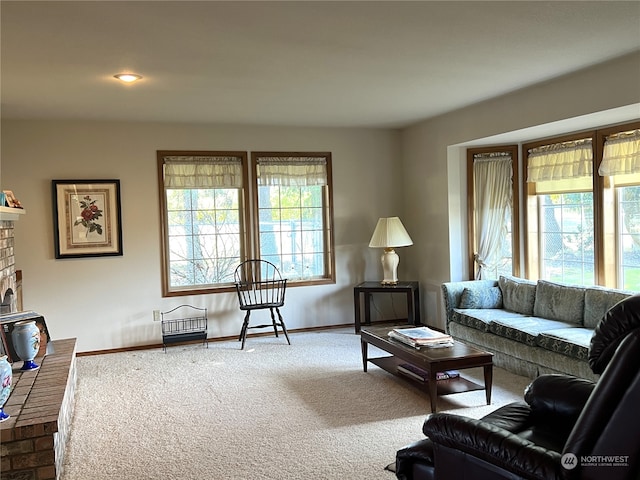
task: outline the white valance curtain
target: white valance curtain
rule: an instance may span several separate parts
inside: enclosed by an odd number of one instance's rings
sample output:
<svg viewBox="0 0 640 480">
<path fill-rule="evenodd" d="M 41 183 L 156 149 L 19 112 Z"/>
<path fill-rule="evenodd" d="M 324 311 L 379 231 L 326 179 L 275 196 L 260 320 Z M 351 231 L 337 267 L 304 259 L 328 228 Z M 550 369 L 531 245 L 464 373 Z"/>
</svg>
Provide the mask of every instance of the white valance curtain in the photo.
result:
<svg viewBox="0 0 640 480">
<path fill-rule="evenodd" d="M 593 152 L 591 139 L 578 140 L 542 146 L 529 150 L 528 161 L 528 171 L 527 182 L 553 181 L 591 176 L 593 171 Z"/>
<path fill-rule="evenodd" d="M 506 231 L 505 221 L 507 213 L 511 211 L 512 205 L 512 191 L 513 173 L 512 156 L 508 153 L 475 154 L 473 166 L 476 238 L 476 243 L 478 250 L 475 255 L 475 260 L 478 266 L 476 279 L 483 279 L 483 270 L 495 268 L 500 259 L 501 244 Z"/>
<path fill-rule="evenodd" d="M 261 186 L 324 186 L 328 184 L 327 161 L 326 157 L 259 157 L 257 160 L 257 183 Z"/>
<path fill-rule="evenodd" d="M 242 188 L 242 158 L 232 156 L 170 156 L 163 158 L 164 164 L 164 180 L 165 188 L 188 189 L 233 188 Z"/>
<path fill-rule="evenodd" d="M 605 139 L 603 154 L 603 158 L 598 171 L 601 176 L 607 176 L 633 174 L 640 173 L 640 130 L 633 130 L 635 131 L 624 132 L 610 136 Z"/>
</svg>

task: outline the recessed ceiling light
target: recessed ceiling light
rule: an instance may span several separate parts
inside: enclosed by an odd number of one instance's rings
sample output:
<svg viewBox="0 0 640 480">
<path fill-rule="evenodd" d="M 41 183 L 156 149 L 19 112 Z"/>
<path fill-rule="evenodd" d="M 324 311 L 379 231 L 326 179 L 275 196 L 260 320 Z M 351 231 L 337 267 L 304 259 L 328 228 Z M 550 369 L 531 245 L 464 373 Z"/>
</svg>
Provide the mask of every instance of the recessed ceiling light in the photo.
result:
<svg viewBox="0 0 640 480">
<path fill-rule="evenodd" d="M 121 80 L 123 82 L 128 83 L 132 83 L 143 78 L 141 75 L 130 73 L 122 73 L 114 75 L 114 78 Z"/>
</svg>

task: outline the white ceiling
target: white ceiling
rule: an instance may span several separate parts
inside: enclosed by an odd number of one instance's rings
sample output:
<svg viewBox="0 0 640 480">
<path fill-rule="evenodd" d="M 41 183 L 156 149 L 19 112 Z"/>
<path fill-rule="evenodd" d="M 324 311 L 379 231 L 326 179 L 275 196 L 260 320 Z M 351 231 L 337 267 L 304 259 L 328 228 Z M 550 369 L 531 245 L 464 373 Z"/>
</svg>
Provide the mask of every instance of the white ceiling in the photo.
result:
<svg viewBox="0 0 640 480">
<path fill-rule="evenodd" d="M 399 127 L 575 71 L 640 49 L 640 1 L 495 1 L 360 1 L 236 2 L 194 1 L 0 1 L 1 38 L 1 111 L 3 118 L 53 118 L 317 126 Z M 123 85 L 111 76 L 122 71 L 132 71 L 145 77 L 135 85 Z"/>
</svg>

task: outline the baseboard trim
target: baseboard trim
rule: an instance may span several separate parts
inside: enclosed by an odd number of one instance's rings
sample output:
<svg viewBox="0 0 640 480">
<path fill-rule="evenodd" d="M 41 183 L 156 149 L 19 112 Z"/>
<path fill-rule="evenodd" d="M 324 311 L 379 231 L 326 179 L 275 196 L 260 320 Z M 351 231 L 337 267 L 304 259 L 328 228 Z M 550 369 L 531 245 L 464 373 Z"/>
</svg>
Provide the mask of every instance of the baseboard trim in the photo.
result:
<svg viewBox="0 0 640 480">
<path fill-rule="evenodd" d="M 148 350 L 160 348 L 164 348 L 162 343 L 151 344 L 134 346 L 111 349 L 97 350 L 81 352 L 77 352 L 75 356 L 87 356 L 126 352 L 142 350 Z M 298 329 L 288 330 L 289 333 L 297 333 L 319 331 L 338 329 L 348 327 L 353 327 L 352 323 L 344 324 L 325 326 L 300 328 Z M 216 337 L 208 338 L 207 342 L 222 342 L 237 339 L 239 335 L 232 335 L 234 336 Z M 247 334 L 247 338 L 262 336 L 273 336 L 273 331 L 265 332 L 258 332 Z M 195 340 L 193 341 L 176 343 L 171 345 L 201 344 L 203 340 Z"/>
</svg>

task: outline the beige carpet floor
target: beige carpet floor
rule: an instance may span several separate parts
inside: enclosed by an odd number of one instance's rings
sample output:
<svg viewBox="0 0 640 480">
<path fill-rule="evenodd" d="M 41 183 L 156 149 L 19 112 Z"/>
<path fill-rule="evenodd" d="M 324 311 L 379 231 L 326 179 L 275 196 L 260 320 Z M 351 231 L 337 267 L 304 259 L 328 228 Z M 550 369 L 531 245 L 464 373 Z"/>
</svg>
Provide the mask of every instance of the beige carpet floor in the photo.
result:
<svg viewBox="0 0 640 480">
<path fill-rule="evenodd" d="M 211 342 L 208 348 L 198 345 L 173 346 L 165 353 L 159 349 L 79 357 L 76 407 L 61 480 L 224 479 L 305 479 L 394 480 L 394 474 L 383 469 L 395 458 L 395 450 L 422 437 L 421 427 L 429 406 L 429 397 L 407 383 L 369 363 L 369 372 L 363 373 L 359 337 L 350 329 L 291 334 L 291 347 L 280 336 L 250 337 L 243 352 L 236 341 Z M 470 392 L 438 398 L 438 410 L 479 417 L 503 404 L 520 398 L 528 380 L 494 367 L 493 405 L 485 405 L 484 391 Z M 481 368 L 464 371 L 479 380 L 483 377 Z M 383 353 L 370 347 L 370 355 Z"/>
</svg>

